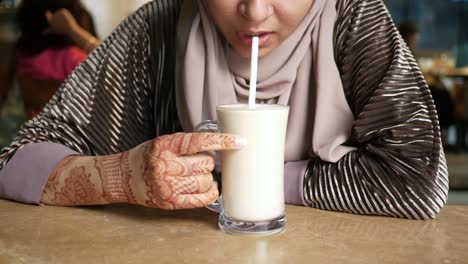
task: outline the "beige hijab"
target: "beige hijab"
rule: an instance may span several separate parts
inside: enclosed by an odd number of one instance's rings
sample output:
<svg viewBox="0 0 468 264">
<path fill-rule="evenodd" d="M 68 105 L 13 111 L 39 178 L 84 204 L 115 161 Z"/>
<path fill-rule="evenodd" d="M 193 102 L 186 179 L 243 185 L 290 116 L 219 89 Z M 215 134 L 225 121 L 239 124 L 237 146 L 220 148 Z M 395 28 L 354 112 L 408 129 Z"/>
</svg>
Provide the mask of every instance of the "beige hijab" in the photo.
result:
<svg viewBox="0 0 468 264">
<path fill-rule="evenodd" d="M 259 60 L 257 98 L 259 103 L 276 103 L 290 106 L 285 155 L 285 161 L 301 160 L 317 156 L 326 161 L 335 162 L 354 148 L 341 145 L 348 139 L 354 118 L 345 98 L 339 72 L 335 63 L 333 48 L 333 32 L 336 15 L 335 0 L 315 0 L 310 10 L 297 29 L 277 48 Z M 216 120 L 216 105 L 243 103 L 248 101 L 249 88 L 250 60 L 240 57 L 225 41 L 217 31 L 208 14 L 203 0 L 184 1 L 179 22 L 178 50 L 176 78 L 177 109 L 184 131 L 191 132 L 196 125 L 205 120 Z"/>
</svg>

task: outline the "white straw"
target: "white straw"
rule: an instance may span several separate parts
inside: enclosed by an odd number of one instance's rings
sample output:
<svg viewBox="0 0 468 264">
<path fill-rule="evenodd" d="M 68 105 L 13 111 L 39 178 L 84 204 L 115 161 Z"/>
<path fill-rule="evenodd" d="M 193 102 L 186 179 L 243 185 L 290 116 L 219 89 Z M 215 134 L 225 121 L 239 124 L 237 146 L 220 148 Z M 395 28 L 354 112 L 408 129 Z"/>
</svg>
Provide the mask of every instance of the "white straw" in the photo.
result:
<svg viewBox="0 0 468 264">
<path fill-rule="evenodd" d="M 255 108 L 256 98 L 257 75 L 258 67 L 258 62 L 259 42 L 259 38 L 260 37 L 256 36 L 252 38 L 251 64 L 250 82 L 249 97 L 249 106 L 250 110 Z"/>
</svg>

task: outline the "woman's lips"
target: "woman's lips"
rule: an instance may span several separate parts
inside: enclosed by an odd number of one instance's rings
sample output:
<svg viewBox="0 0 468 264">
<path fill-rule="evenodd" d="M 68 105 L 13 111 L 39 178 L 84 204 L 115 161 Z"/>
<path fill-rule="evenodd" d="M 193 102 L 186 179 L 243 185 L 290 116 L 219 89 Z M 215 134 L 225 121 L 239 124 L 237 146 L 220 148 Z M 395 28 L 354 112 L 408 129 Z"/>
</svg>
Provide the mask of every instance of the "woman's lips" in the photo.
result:
<svg viewBox="0 0 468 264">
<path fill-rule="evenodd" d="M 253 33 L 243 32 L 239 32 L 238 35 L 239 38 L 242 43 L 246 46 L 250 47 L 252 44 L 252 40 L 253 36 L 258 36 L 259 38 L 259 46 L 260 48 L 265 45 L 268 40 L 272 34 L 272 32 L 261 32 Z"/>
</svg>

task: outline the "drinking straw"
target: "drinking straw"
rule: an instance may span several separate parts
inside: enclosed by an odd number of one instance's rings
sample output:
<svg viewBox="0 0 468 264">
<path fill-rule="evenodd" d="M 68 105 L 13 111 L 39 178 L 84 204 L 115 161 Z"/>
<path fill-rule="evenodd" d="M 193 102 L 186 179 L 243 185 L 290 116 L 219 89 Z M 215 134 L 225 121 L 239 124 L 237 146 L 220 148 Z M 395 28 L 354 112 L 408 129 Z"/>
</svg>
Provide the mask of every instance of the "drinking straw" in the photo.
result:
<svg viewBox="0 0 468 264">
<path fill-rule="evenodd" d="M 256 98 L 257 79 L 258 63 L 259 39 L 259 36 L 254 36 L 252 39 L 251 61 L 251 65 L 250 82 L 249 87 L 250 85 L 249 94 L 249 106 L 250 110 L 255 108 Z"/>
</svg>

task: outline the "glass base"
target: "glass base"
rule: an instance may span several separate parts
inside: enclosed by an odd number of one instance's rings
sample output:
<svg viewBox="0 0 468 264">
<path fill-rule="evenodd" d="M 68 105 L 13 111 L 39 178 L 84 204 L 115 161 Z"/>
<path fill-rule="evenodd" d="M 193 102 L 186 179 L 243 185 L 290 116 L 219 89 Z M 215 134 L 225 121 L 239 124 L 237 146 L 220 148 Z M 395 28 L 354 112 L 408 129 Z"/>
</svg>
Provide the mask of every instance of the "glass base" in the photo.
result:
<svg viewBox="0 0 468 264">
<path fill-rule="evenodd" d="M 220 214 L 218 225 L 221 230 L 222 231 L 228 234 L 248 236 L 263 236 L 276 234 L 281 232 L 285 229 L 286 225 L 286 218 L 284 214 L 277 218 L 271 220 L 265 221 L 253 222 L 241 221 L 228 217 L 223 214 Z"/>
<path fill-rule="evenodd" d="M 218 199 L 209 205 L 204 207 L 206 207 L 206 208 L 217 213 L 221 213 L 223 205 L 222 195 L 220 195 Z"/>
</svg>

